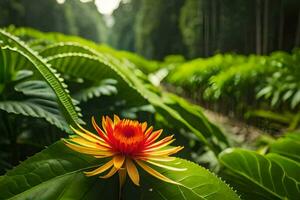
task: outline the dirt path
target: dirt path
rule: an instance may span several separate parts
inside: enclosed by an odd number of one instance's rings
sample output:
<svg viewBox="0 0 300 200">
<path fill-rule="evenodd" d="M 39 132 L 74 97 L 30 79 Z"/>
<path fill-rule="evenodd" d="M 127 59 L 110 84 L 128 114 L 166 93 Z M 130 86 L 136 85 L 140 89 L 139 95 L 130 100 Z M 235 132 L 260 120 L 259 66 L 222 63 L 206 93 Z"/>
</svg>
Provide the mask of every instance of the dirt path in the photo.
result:
<svg viewBox="0 0 300 200">
<path fill-rule="evenodd" d="M 258 136 L 264 133 L 263 131 L 257 128 L 240 121 L 233 119 L 219 113 L 214 112 L 210 110 L 204 109 L 203 108 L 204 113 L 208 119 L 212 122 L 216 124 L 228 135 L 237 142 L 240 143 L 250 143 L 254 141 Z"/>
</svg>

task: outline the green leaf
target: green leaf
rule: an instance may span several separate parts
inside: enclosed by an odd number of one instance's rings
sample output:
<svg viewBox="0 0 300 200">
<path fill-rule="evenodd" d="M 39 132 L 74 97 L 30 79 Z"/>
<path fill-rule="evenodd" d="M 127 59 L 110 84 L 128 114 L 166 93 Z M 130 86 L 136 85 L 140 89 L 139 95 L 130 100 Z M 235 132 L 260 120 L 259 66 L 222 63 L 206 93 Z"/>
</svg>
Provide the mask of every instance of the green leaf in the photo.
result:
<svg viewBox="0 0 300 200">
<path fill-rule="evenodd" d="M 50 123 L 65 131 L 70 132 L 69 127 L 62 115 L 59 109 L 59 105 L 57 103 L 55 93 L 51 89 L 45 82 L 41 81 L 26 81 L 20 83 L 15 86 L 15 90 L 24 94 L 25 96 L 21 100 L 15 99 L 11 99 L 3 101 L 0 101 L 0 109 L 1 109 L 9 113 L 21 114 L 27 116 L 35 117 L 44 119 Z"/>
<path fill-rule="evenodd" d="M 291 103 L 291 107 L 294 108 L 300 103 L 300 90 L 298 90 L 293 97 Z"/>
<path fill-rule="evenodd" d="M 66 49 L 56 46 L 58 52 L 62 53 L 46 58 L 51 65 L 64 74 L 83 78 L 94 81 L 97 83 L 104 78 L 112 78 L 117 80 L 118 97 L 125 100 L 133 106 L 139 106 L 147 104 L 146 99 L 159 112 L 167 119 L 169 123 L 177 124 L 180 123 L 187 129 L 193 132 L 201 142 L 209 146 L 216 153 L 220 152 L 220 150 L 224 148 L 220 146 L 216 148 L 214 146 L 220 142 L 215 142 L 215 138 L 219 139 L 222 138 L 220 143 L 224 143 L 225 140 L 223 134 L 216 126 L 212 125 L 206 118 L 202 117 L 199 110 L 192 115 L 196 118 L 191 118 L 191 110 L 185 110 L 189 107 L 179 105 L 181 108 L 180 112 L 175 110 L 172 106 L 165 101 L 163 92 L 159 88 L 155 87 L 147 80 L 145 75 L 132 63 L 125 58 L 120 58 L 110 51 L 105 51 L 98 45 L 91 42 L 78 39 L 75 40 L 82 46 L 82 49 L 87 49 L 91 48 L 95 50 L 95 55 L 80 53 L 66 53 Z M 44 34 L 29 30 L 25 30 L 25 33 L 29 31 L 31 35 L 33 35 L 39 38 L 43 38 L 51 40 L 66 41 L 74 41 L 75 38 L 69 36 Z M 201 129 L 204 123 L 205 128 L 204 132 L 208 134 L 204 136 Z M 194 123 L 197 121 L 202 123 Z M 78 51 L 83 52 L 80 50 L 73 50 Z"/>
<path fill-rule="evenodd" d="M 8 47 L 1 48 L 0 61 L 0 69 L 1 73 L 0 78 L 0 82 L 4 83 L 7 88 L 8 85 L 14 89 L 1 93 L 2 100 L 0 102 L 0 109 L 5 111 L 9 113 L 21 114 L 27 116 L 42 118 L 61 129 L 70 132 L 68 125 L 61 112 L 60 107 L 57 101 L 57 98 L 54 92 L 46 82 L 42 81 L 32 80 L 26 81 L 33 74 L 32 71 L 26 70 L 20 70 L 23 69 L 33 68 L 33 63 L 22 53 L 19 50 Z M 23 95 L 17 94 L 22 93 Z"/>
<path fill-rule="evenodd" d="M 103 163 L 104 159 L 96 159 L 90 156 L 83 155 L 69 149 L 60 141 L 23 162 L 18 166 L 7 172 L 4 176 L 0 177 L 0 198 L 13 200 L 22 199 L 41 199 L 45 200 L 50 199 L 87 199 L 91 200 L 95 199 L 118 199 L 118 179 L 117 175 L 109 179 L 101 179 L 97 177 L 86 177 L 82 172 L 88 171 Z M 187 170 L 182 172 L 166 171 L 162 169 L 155 168 L 161 173 L 181 183 L 181 186 L 163 182 L 140 170 L 141 174 L 141 187 L 136 187 L 127 179 L 126 185 L 124 193 L 125 199 L 142 199 L 146 200 L 161 199 L 177 200 L 182 199 L 190 199 L 239 200 L 238 196 L 223 182 L 207 170 L 191 162 L 177 158 L 174 162 L 167 163 L 171 166 L 183 168 L 187 168 Z"/>
<path fill-rule="evenodd" d="M 50 45 L 39 51 L 39 54 L 44 57 L 48 57 L 53 56 L 58 54 L 67 53 L 80 53 L 92 55 L 96 55 L 95 54 L 94 50 L 87 47 L 74 42 L 59 42 L 61 43 L 57 43 Z"/>
<path fill-rule="evenodd" d="M 117 84 L 117 81 L 113 79 L 104 79 L 98 84 L 94 86 L 89 87 L 85 89 L 83 89 L 73 95 L 76 100 L 85 102 L 95 97 L 106 96 L 114 95 L 118 93 L 117 89 L 115 85 Z"/>
<path fill-rule="evenodd" d="M 243 195 L 241 196 L 247 199 L 268 199 L 272 200 L 279 199 L 296 199 L 300 196 L 299 179 L 299 175 L 297 175 L 300 170 L 300 166 L 299 163 L 277 155 L 271 154 L 264 156 L 252 151 L 240 149 L 228 149 L 221 153 L 219 157 L 221 164 L 225 166 L 228 171 L 225 171 L 225 176 Z"/>
<path fill-rule="evenodd" d="M 63 81 L 59 74 L 52 68 L 50 64 L 49 64 L 35 52 L 25 45 L 24 43 L 14 36 L 0 29 L 0 40 L 4 42 L 4 44 L 12 46 L 17 48 L 19 53 L 23 55 L 24 58 L 22 60 L 23 62 L 30 63 L 33 68 L 37 70 L 40 74 L 50 86 L 56 94 L 59 104 L 60 104 L 66 119 L 70 124 L 74 125 L 81 122 L 79 115 L 80 114 L 76 111 L 80 108 L 75 107 L 69 94 L 67 88 L 66 90 L 67 85 Z M 10 60 L 9 57 L 5 57 L 5 60 L 9 61 L 15 64 L 19 60 Z M 2 54 L 7 56 L 10 54 Z"/>
<path fill-rule="evenodd" d="M 270 148 L 270 152 L 279 154 L 287 157 L 296 161 L 300 163 L 300 140 L 299 136 L 297 137 L 299 138 L 293 138 L 287 137 L 278 139 L 277 141 L 271 144 Z M 297 134 L 295 135 L 299 135 L 300 134 Z M 293 136 L 295 137 L 297 136 Z"/>
</svg>

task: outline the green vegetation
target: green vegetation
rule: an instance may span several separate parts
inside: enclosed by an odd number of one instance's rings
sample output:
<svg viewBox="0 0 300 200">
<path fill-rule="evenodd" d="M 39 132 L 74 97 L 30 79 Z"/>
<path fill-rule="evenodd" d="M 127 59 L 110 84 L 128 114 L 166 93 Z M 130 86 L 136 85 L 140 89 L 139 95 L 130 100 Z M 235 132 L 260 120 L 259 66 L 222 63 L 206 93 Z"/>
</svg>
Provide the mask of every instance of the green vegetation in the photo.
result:
<svg viewBox="0 0 300 200">
<path fill-rule="evenodd" d="M 295 132 L 285 134 L 280 138 L 256 146 L 252 143 L 252 151 L 233 146 L 233 141 L 221 129 L 206 118 L 201 107 L 193 104 L 171 92 L 167 92 L 159 84 L 164 77 L 165 84 L 172 84 L 186 92 L 178 93 L 193 97 L 201 103 L 205 102 L 223 108 L 234 102 L 237 114 L 240 110 L 255 111 L 264 109 L 266 113 L 288 110 L 287 116 L 293 119 L 293 129 L 297 128 L 298 122 L 295 118 L 300 105 L 299 92 L 298 68 L 300 61 L 299 50 L 295 49 L 291 54 L 280 52 L 274 53 L 269 56 L 246 56 L 231 54 L 218 54 L 210 58 L 200 58 L 186 62 L 182 56 L 168 56 L 164 62 L 147 60 L 130 52 L 120 51 L 78 37 L 65 35 L 58 33 L 44 33 L 31 29 L 10 27 L 0 31 L 0 124 L 1 139 L 0 156 L 0 168 L 2 173 L 8 170 L 0 179 L 0 199 L 67 199 L 96 199 L 100 196 L 107 199 L 117 199 L 119 194 L 117 176 L 106 180 L 95 177 L 86 177 L 82 172 L 99 165 L 102 161 L 93 157 L 83 155 L 69 149 L 59 139 L 73 134 L 68 125 L 81 124 L 90 128 L 90 117 L 95 116 L 98 120 L 101 116 L 117 114 L 121 117 L 146 121 L 157 129 L 163 128 L 165 133 L 175 134 L 177 145 L 185 145 L 184 150 L 175 161 L 169 162 L 170 166 L 186 168 L 184 172 L 176 172 L 154 168 L 182 185 L 175 185 L 159 181 L 141 171 L 141 187 L 135 187 L 127 180 L 121 198 L 162 199 L 295 199 L 300 195 L 299 185 L 300 153 L 299 133 Z M 198 165 L 203 164 L 217 175 Z M 290 122 L 282 115 L 280 119 Z M 19 164 L 19 160 L 26 160 Z"/>
<path fill-rule="evenodd" d="M 188 95 L 200 102 L 214 108 L 218 111 L 226 113 L 233 111 L 237 117 L 243 118 L 246 112 L 246 117 L 257 116 L 272 119 L 284 124 L 289 123 L 291 129 L 297 128 L 299 119 L 298 113 L 300 102 L 299 93 L 300 89 L 299 74 L 300 53 L 299 49 L 296 49 L 290 54 L 283 52 L 275 52 L 268 56 L 256 56 L 254 55 L 246 56 L 231 54 L 218 54 L 210 58 L 192 60 L 177 66 L 168 76 L 167 81 L 177 86 Z"/>
</svg>

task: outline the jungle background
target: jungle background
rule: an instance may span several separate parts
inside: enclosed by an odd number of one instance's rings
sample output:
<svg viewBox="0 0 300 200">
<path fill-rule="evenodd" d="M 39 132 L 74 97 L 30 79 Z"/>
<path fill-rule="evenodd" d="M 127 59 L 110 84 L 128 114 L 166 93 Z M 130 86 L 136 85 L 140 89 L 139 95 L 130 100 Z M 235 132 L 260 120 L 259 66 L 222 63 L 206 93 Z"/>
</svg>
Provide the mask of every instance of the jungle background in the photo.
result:
<svg viewBox="0 0 300 200">
<path fill-rule="evenodd" d="M 31 27 L 42 31 L 61 32 L 67 34 L 82 36 L 97 42 L 105 43 L 117 49 L 132 51 L 151 59 L 162 59 L 169 54 L 179 54 L 188 59 L 199 57 L 207 57 L 218 53 L 231 52 L 245 54 L 268 54 L 276 50 L 290 51 L 300 43 L 300 26 L 299 1 L 295 0 L 169 0 L 152 1 L 148 0 L 122 0 L 117 8 L 109 15 L 101 15 L 93 1 L 66 0 L 59 4 L 56 0 L 1 0 L 0 5 L 0 26 L 4 27 L 12 24 L 18 27 L 22 26 Z"/>
<path fill-rule="evenodd" d="M 0 199 L 33 199 L 43 194 L 43 199 L 68 198 L 98 199 L 100 194 L 107 199 L 119 198 L 123 195 L 128 199 L 139 196 L 147 199 L 182 199 L 186 196 L 192 199 L 224 199 L 224 194 L 230 199 L 297 199 L 300 193 L 299 185 L 300 141 L 300 1 L 296 0 L 0 0 L 0 175 Z M 182 187 L 159 182 L 142 173 L 141 177 L 147 180 L 140 190 L 127 183 L 124 195 L 117 191 L 117 178 L 112 178 L 106 182 L 95 177 L 87 178 L 81 172 L 100 161 L 93 158 L 73 152 L 62 143 L 61 139 L 73 134 L 69 127 L 79 124 L 91 129 L 90 118 L 113 114 L 141 121 L 146 121 L 157 129 L 163 128 L 166 134 L 174 134 L 176 138 L 174 145 L 184 145 L 184 150 L 177 155 L 192 162 L 176 158 L 188 170 L 184 173 L 166 172 L 175 180 L 182 181 Z M 84 188 L 87 192 L 82 194 L 78 188 Z M 67 188 L 65 182 L 72 182 L 71 186 Z"/>
</svg>

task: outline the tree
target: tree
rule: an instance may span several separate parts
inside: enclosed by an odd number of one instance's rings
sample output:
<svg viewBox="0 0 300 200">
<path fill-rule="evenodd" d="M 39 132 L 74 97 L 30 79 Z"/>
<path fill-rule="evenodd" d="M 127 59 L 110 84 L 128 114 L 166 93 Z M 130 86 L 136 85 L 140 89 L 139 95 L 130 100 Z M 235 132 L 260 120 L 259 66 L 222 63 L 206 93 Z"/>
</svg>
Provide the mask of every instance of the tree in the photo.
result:
<svg viewBox="0 0 300 200">
<path fill-rule="evenodd" d="M 203 6 L 203 1 L 195 0 L 186 0 L 185 4 L 184 5 L 181 9 L 180 18 L 180 30 L 183 38 L 183 42 L 186 47 L 187 51 L 187 55 L 189 58 L 193 58 L 199 56 L 199 55 L 203 55 L 204 51 L 203 47 L 204 45 L 203 37 L 204 33 L 203 14 L 201 10 L 202 4 Z"/>
<path fill-rule="evenodd" d="M 184 50 L 181 34 L 179 30 L 179 18 L 180 10 L 185 0 L 162 0 L 158 1 L 148 0 L 143 0 L 137 16 L 135 31 L 136 37 L 136 51 L 142 55 L 151 58 L 161 59 L 165 56 L 169 54 L 183 54 Z"/>
<path fill-rule="evenodd" d="M 16 26 L 26 26 L 35 28 L 44 31 L 51 31 L 60 32 L 68 34 L 79 35 L 93 40 L 99 42 L 105 40 L 105 36 L 106 28 L 101 15 L 93 2 L 87 3 L 82 3 L 78 0 L 68 0 L 63 4 L 59 4 L 54 0 L 42 0 L 44 1 L 36 0 L 4 0 L 0 2 L 0 26 L 7 26 L 13 24 Z"/>
<path fill-rule="evenodd" d="M 116 9 L 113 13 L 114 20 L 115 22 L 111 28 L 108 41 L 110 45 L 111 45 L 115 48 L 124 50 L 135 51 L 135 34 L 134 27 L 136 18 L 136 14 L 140 8 L 141 2 L 140 0 L 132 0 L 129 2 L 121 2 L 120 6 Z"/>
</svg>

